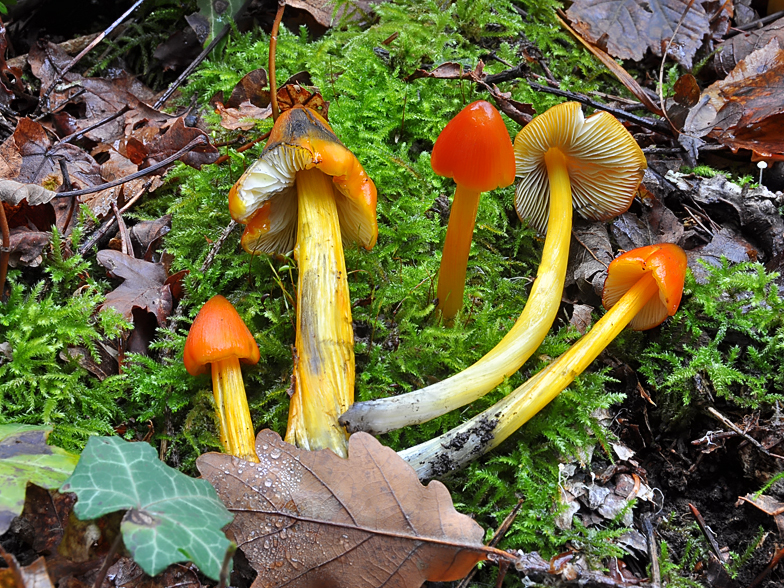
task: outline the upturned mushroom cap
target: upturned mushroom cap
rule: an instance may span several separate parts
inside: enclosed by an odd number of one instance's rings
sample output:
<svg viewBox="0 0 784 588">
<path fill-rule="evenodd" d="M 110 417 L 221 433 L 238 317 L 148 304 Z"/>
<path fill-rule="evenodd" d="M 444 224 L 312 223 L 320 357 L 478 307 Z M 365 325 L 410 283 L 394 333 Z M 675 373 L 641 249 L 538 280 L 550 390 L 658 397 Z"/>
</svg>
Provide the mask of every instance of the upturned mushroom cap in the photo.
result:
<svg viewBox="0 0 784 588">
<path fill-rule="evenodd" d="M 455 182 L 472 190 L 483 192 L 510 185 L 514 181 L 515 171 L 515 155 L 508 132 L 501 116 L 490 103 L 481 100 L 470 104 L 458 113 L 444 128 L 437 139 L 431 155 L 431 166 L 435 173 L 441 176 L 453 178 Z"/>
<path fill-rule="evenodd" d="M 645 156 L 630 134 L 619 121 L 607 112 L 601 111 L 585 118 L 578 103 L 569 102 L 555 106 L 535 118 L 518 133 L 514 143 L 516 173 L 520 180 L 516 190 L 515 206 L 519 217 L 542 234 L 546 232 L 549 210 L 550 192 L 548 174 L 544 159 L 545 153 L 554 146 L 562 151 L 567 161 L 574 205 L 577 212 L 586 219 L 606 220 L 624 212 L 629 208 L 647 165 Z"/>
<path fill-rule="evenodd" d="M 608 275 L 604 286 L 602 302 L 606 309 L 610 308 L 646 273 L 651 273 L 659 288 L 659 296 L 651 299 L 628 325 L 635 330 L 646 330 L 659 325 L 669 316 L 674 315 L 680 303 L 688 260 L 683 250 L 677 245 L 666 243 L 637 248 L 621 255 L 612 261 L 608 268 Z"/>
<path fill-rule="evenodd" d="M 224 296 L 216 295 L 204 304 L 191 326 L 184 348 L 184 362 L 187 372 L 194 376 L 208 372 L 208 364 L 234 357 L 247 364 L 256 364 L 260 358 L 259 349 L 251 333 L 231 303 Z"/>
<path fill-rule="evenodd" d="M 297 222 L 297 200 L 295 181 L 297 172 L 315 167 L 333 178 L 333 183 L 343 241 L 356 242 L 368 250 L 374 246 L 377 238 L 376 206 L 377 198 L 376 188 L 357 159 L 337 138 L 328 123 L 316 112 L 299 105 L 280 114 L 273 128 L 266 146 L 259 160 L 252 164 L 232 188 L 229 195 L 229 209 L 233 219 L 248 226 L 242 239 L 242 246 L 250 253 L 286 253 L 292 250 L 295 243 Z"/>
</svg>

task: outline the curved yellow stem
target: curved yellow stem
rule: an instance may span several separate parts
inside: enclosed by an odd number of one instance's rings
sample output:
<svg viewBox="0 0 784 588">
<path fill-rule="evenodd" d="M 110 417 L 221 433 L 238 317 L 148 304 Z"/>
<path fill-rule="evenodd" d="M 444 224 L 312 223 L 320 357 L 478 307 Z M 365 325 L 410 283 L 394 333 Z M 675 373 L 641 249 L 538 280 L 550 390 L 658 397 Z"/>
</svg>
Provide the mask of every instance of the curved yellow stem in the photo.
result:
<svg viewBox="0 0 784 588">
<path fill-rule="evenodd" d="M 518 370 L 540 345 L 552 325 L 560 305 L 565 278 L 572 225 L 572 198 L 566 158 L 560 150 L 553 148 L 545 155 L 550 185 L 550 207 L 547 232 L 540 265 L 527 302 L 519 318 L 503 339 L 480 360 L 465 370 L 447 379 L 419 390 L 393 397 L 357 403 L 339 420 L 353 432 L 361 430 L 379 434 L 410 425 L 423 423 L 480 398 Z"/>
<path fill-rule="evenodd" d="M 220 424 L 219 436 L 226 453 L 236 456 L 247 461 L 258 462 L 258 458 L 255 451 L 255 440 L 254 429 L 251 419 L 238 358 L 235 357 L 212 363 L 211 368 L 214 398 Z"/>
<path fill-rule="evenodd" d="M 449 219 L 438 277 L 437 296 L 439 301 L 438 305 L 443 321 L 447 324 L 451 323 L 463 305 L 463 297 L 466 275 L 467 263 L 470 251 L 480 195 L 479 191 L 469 189 L 460 184 L 457 184 Z"/>
<path fill-rule="evenodd" d="M 297 321 L 294 395 L 291 400 L 286 441 L 308 450 L 329 448 L 342 457 L 347 456 L 347 432 L 336 420 L 353 402 L 355 372 L 351 308 L 339 222 L 332 179 L 319 170 L 313 169 L 297 172 L 298 210 L 298 229 L 295 253 L 299 268 L 297 299 Z"/>
<path fill-rule="evenodd" d="M 417 472 L 421 480 L 444 474 L 444 464 L 448 464 L 448 470 L 461 468 L 472 460 L 497 446 L 549 403 L 579 375 L 623 329 L 654 295 L 658 295 L 658 286 L 651 273 L 646 273 L 576 344 L 554 362 L 489 409 L 442 435 L 399 453 Z"/>
</svg>

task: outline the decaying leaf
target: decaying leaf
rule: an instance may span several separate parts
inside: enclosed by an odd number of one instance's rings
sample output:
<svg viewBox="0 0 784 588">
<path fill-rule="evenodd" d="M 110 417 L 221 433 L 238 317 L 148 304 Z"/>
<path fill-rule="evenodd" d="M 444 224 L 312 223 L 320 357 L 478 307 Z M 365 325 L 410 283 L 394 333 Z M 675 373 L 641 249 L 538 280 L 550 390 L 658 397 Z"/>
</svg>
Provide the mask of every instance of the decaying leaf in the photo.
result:
<svg viewBox="0 0 784 588">
<path fill-rule="evenodd" d="M 227 455 L 212 453 L 199 456 L 196 467 L 213 485 L 235 518 L 228 530 L 259 574 L 251 588 L 287 587 L 292 588 L 342 586 L 348 588 L 416 588 L 426 581 L 449 581 L 464 577 L 477 562 L 489 558 L 514 559 L 511 555 L 482 545 L 483 530 L 476 522 L 455 510 L 446 487 L 436 480 L 424 487 L 410 466 L 369 434 L 359 433 L 349 437 L 349 459 L 342 459 L 329 450 L 308 452 L 283 442 L 277 434 L 265 429 L 257 435 L 256 448 L 260 463 L 249 463 Z"/>
<path fill-rule="evenodd" d="M 780 48 L 778 40 L 774 38 L 764 47 L 755 51 L 739 63 L 725 79 L 718 81 L 706 88 L 696 107 L 689 113 L 684 126 L 684 132 L 697 137 L 709 136 L 714 138 L 734 151 L 745 149 L 753 151 L 758 159 L 784 160 L 784 103 L 781 99 L 781 81 L 784 77 L 784 51 Z"/>
<path fill-rule="evenodd" d="M 57 488 L 73 470 L 79 458 L 59 448 L 46 445 L 46 439 L 52 428 L 14 424 L 0 425 L 0 536 L 7 531 L 13 519 L 21 513 L 25 502 L 25 492 L 28 482 L 47 488 Z"/>
<path fill-rule="evenodd" d="M 784 47 L 784 16 L 760 29 L 754 29 L 743 34 L 736 35 L 719 45 L 713 59 L 713 67 L 720 76 L 726 76 L 737 66 L 739 62 L 758 49 L 765 46 L 774 38 L 778 39 L 780 47 Z"/>
<path fill-rule="evenodd" d="M 0 570 L 0 588 L 54 588 L 53 584 L 49 576 L 45 559 L 41 556 L 27 566 L 22 567 L 12 555 L 4 555 L 4 558 L 9 567 L 5 569 Z M 21 586 L 18 585 L 21 580 Z"/>
<path fill-rule="evenodd" d="M 672 39 L 678 22 L 689 4 L 689 0 L 606 0 L 599 2 L 592 0 L 578 0 L 566 11 L 575 30 L 589 42 L 605 47 L 611 55 L 624 59 L 642 60 L 647 49 L 651 49 L 654 55 L 661 56 L 662 46 Z M 692 65 L 692 59 L 710 28 L 710 22 L 701 1 L 695 1 L 688 10 L 681 26 L 674 38 L 670 53 L 680 64 L 689 69 Z"/>
<path fill-rule="evenodd" d="M 116 276 L 124 279 L 123 283 L 107 295 L 103 306 L 111 306 L 121 312 L 126 319 L 131 320 L 133 316 L 133 308 L 137 307 L 155 315 L 159 325 L 163 324 L 172 311 L 173 299 L 170 286 L 166 282 L 168 275 L 163 265 L 140 260 L 113 250 L 102 250 L 97 253 L 97 260 Z"/>
</svg>

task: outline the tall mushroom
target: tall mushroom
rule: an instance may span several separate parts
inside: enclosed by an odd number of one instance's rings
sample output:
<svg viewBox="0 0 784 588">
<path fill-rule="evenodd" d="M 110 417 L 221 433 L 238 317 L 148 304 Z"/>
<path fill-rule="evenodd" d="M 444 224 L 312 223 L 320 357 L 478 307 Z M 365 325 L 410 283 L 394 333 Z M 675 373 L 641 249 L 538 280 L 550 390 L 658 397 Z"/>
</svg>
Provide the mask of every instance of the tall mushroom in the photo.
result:
<svg viewBox="0 0 784 588">
<path fill-rule="evenodd" d="M 259 462 L 255 450 L 255 437 L 239 363 L 256 364 L 260 358 L 259 349 L 251 333 L 230 302 L 224 296 L 216 295 L 203 305 L 192 325 L 185 343 L 183 360 L 188 373 L 195 376 L 211 371 L 215 404 L 219 420 L 219 434 L 222 446 L 227 453 L 248 461 Z"/>
<path fill-rule="evenodd" d="M 347 434 L 336 418 L 354 402 L 354 345 L 351 310 L 342 241 L 357 243 L 370 250 L 377 240 L 376 207 L 376 188 L 356 158 L 337 138 L 329 125 L 320 115 L 304 107 L 296 106 L 279 115 L 260 159 L 250 166 L 229 193 L 229 209 L 234 220 L 248 225 L 242 238 L 242 246 L 250 253 L 294 252 L 299 268 L 297 304 L 295 387 L 291 401 L 286 441 L 309 450 L 328 448 L 345 458 L 347 451 Z"/>
<path fill-rule="evenodd" d="M 512 144 L 501 116 L 493 106 L 483 99 L 470 104 L 458 113 L 444 128 L 437 139 L 432 152 L 431 165 L 436 174 L 454 179 L 456 186 L 444 244 L 437 286 L 438 307 L 445 322 L 450 323 L 462 307 L 467 265 L 478 206 L 481 193 L 510 185 L 515 179 L 515 162 Z"/>
<path fill-rule="evenodd" d="M 402 395 L 355 404 L 340 420 L 352 431 L 385 432 L 409 425 L 422 423 L 469 403 L 484 395 L 518 370 L 540 345 L 552 325 L 560 304 L 565 278 L 571 232 L 572 204 L 581 215 L 597 220 L 606 220 L 628 209 L 647 165 L 644 155 L 632 137 L 617 119 L 603 111 L 584 119 L 579 103 L 564 103 L 548 110 L 523 128 L 514 140 L 517 174 L 521 180 L 517 188 L 516 208 L 519 216 L 546 235 L 541 262 L 526 305 L 515 324 L 501 341 L 480 360 L 459 374 L 419 390 Z"/>
<path fill-rule="evenodd" d="M 421 479 L 428 479 L 462 467 L 475 458 L 494 448 L 542 409 L 573 381 L 629 323 L 636 331 L 653 328 L 675 313 L 680 303 L 687 264 L 685 253 L 677 245 L 661 244 L 634 249 L 618 257 L 609 265 L 602 303 L 611 308 L 575 345 L 546 368 L 487 410 L 440 436 L 398 453 L 414 467 Z"/>
</svg>

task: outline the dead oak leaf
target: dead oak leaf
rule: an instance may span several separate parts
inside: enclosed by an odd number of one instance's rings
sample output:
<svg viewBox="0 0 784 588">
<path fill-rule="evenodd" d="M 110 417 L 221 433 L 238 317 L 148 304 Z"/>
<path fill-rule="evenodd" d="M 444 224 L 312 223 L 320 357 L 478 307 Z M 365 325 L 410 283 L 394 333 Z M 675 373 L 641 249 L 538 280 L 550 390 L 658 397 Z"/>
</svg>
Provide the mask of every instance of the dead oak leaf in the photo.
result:
<svg viewBox="0 0 784 588">
<path fill-rule="evenodd" d="M 158 324 L 162 325 L 171 313 L 173 305 L 173 298 L 170 284 L 167 283 L 167 273 L 162 264 L 147 262 L 113 250 L 102 250 L 97 253 L 97 260 L 115 276 L 124 279 L 123 283 L 107 295 L 102 307 L 111 306 L 118 310 L 128 320 L 132 320 L 134 307 L 139 308 L 155 315 Z"/>
<path fill-rule="evenodd" d="M 606 47 L 607 52 L 616 57 L 641 61 L 647 49 L 651 49 L 654 55 L 661 56 L 663 47 L 673 36 L 678 22 L 690 1 L 688 0 L 578 0 L 566 11 L 574 29 L 590 42 Z M 692 65 L 692 59 L 710 28 L 710 22 L 701 2 L 697 1 L 692 4 L 673 42 L 670 53 L 680 64 L 689 69 Z"/>
<path fill-rule="evenodd" d="M 227 455 L 212 453 L 197 458 L 199 472 L 213 485 L 235 519 L 227 529 L 259 574 L 250 588 L 300 588 L 341 586 L 347 588 L 416 588 L 426 581 L 450 581 L 464 577 L 478 561 L 497 558 L 515 561 L 512 555 L 482 545 L 483 530 L 476 522 L 455 510 L 447 488 L 436 480 L 423 487 L 412 468 L 394 452 L 366 433 L 356 433 L 349 438 L 349 459 L 340 458 L 329 450 L 306 451 L 283 442 L 277 434 L 265 429 L 257 435 L 256 448 L 260 463 L 249 463 Z"/>
</svg>

